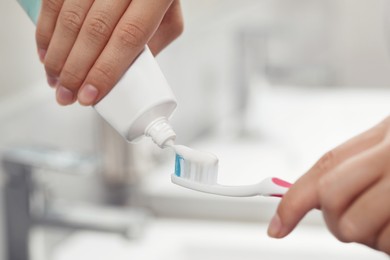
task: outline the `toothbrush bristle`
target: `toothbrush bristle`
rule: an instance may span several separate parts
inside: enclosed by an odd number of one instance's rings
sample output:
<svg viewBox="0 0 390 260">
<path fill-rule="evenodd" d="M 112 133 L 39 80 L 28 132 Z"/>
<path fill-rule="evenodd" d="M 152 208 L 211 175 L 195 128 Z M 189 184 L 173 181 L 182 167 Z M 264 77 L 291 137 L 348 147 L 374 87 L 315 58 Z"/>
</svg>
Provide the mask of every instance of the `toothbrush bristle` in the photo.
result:
<svg viewBox="0 0 390 260">
<path fill-rule="evenodd" d="M 200 183 L 209 184 L 213 184 L 217 183 L 218 165 L 218 161 L 205 162 L 185 160 L 181 155 L 176 154 L 175 167 L 175 175 L 186 179 Z"/>
</svg>

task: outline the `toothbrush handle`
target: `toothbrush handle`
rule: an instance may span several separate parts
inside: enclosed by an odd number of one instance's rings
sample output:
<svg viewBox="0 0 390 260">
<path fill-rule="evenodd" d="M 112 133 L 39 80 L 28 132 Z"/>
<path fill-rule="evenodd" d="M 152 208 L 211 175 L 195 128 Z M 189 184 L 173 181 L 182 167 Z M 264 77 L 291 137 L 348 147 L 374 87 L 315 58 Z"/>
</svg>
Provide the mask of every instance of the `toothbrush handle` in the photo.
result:
<svg viewBox="0 0 390 260">
<path fill-rule="evenodd" d="M 261 195 L 262 196 L 267 196 L 282 197 L 287 191 L 291 184 L 278 178 L 274 178 L 270 177 L 265 179 L 257 184 L 236 186 L 228 186 L 217 184 L 211 185 L 198 182 L 181 177 L 180 177 L 175 174 L 171 174 L 171 181 L 176 184 L 190 189 L 202 192 L 207 193 L 225 196 L 236 197 L 248 197 Z"/>
<path fill-rule="evenodd" d="M 283 197 L 283 196 L 288 190 L 292 185 L 291 183 L 275 177 L 270 177 L 263 180 L 263 181 L 259 183 L 259 190 L 260 195 L 266 196 L 279 197 Z"/>
</svg>

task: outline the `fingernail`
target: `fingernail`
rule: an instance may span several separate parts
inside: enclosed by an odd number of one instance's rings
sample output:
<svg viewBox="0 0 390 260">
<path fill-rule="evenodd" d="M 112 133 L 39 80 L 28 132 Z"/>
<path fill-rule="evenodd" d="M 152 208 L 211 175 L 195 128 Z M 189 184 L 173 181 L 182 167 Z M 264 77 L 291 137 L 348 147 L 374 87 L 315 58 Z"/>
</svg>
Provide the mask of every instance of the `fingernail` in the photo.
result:
<svg viewBox="0 0 390 260">
<path fill-rule="evenodd" d="M 281 229 L 282 231 L 282 224 L 279 216 L 276 214 L 272 219 L 268 228 L 268 235 L 271 237 L 276 238 L 280 237 Z"/>
<path fill-rule="evenodd" d="M 78 99 L 81 105 L 91 105 L 95 102 L 97 97 L 98 97 L 99 92 L 97 88 L 89 84 L 87 84 L 81 89 L 78 95 Z"/>
<path fill-rule="evenodd" d="M 57 89 L 56 94 L 57 102 L 61 105 L 68 105 L 74 102 L 74 97 L 73 92 L 66 88 L 62 86 L 59 86 Z"/>
<path fill-rule="evenodd" d="M 47 52 L 45 49 L 38 49 L 38 52 L 39 58 L 41 62 L 42 63 L 43 63 Z"/>
<path fill-rule="evenodd" d="M 47 75 L 46 74 L 48 85 L 53 88 L 57 86 L 58 82 L 58 78 L 56 77 L 51 76 Z"/>
</svg>

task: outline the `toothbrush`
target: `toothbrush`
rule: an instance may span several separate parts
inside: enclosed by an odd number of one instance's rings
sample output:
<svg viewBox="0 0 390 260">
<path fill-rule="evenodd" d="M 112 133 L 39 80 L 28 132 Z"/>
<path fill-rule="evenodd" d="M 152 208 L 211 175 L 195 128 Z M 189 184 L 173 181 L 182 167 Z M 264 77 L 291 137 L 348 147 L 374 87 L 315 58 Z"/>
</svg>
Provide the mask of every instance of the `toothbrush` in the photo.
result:
<svg viewBox="0 0 390 260">
<path fill-rule="evenodd" d="M 260 182 L 252 185 L 234 186 L 228 186 L 217 184 L 218 164 L 218 158 L 212 154 L 200 152 L 181 145 L 176 145 L 172 147 L 176 151 L 175 169 L 175 173 L 171 175 L 171 181 L 176 184 L 190 189 L 202 192 L 225 196 L 238 197 L 263 196 L 282 197 L 288 190 L 292 184 L 278 178 L 272 177 L 265 178 Z"/>
</svg>

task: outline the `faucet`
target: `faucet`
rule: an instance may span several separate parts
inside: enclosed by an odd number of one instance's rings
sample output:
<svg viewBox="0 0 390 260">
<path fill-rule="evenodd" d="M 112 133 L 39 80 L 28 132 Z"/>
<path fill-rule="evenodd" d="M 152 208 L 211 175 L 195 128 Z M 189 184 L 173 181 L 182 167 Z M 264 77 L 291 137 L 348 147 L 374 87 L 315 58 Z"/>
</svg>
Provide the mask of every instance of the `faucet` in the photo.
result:
<svg viewBox="0 0 390 260">
<path fill-rule="evenodd" d="M 66 207 L 57 203 L 52 203 L 47 196 L 33 196 L 43 190 L 33 178 L 35 169 L 48 169 L 76 174 L 96 172 L 98 159 L 92 157 L 61 151 L 44 148 L 28 147 L 17 147 L 9 149 L 2 153 L 1 162 L 3 166 L 5 175 L 4 194 L 4 207 L 6 226 L 6 237 L 7 260 L 29 260 L 29 234 L 33 226 L 48 226 L 74 230 L 88 230 L 121 234 L 127 238 L 136 238 L 142 233 L 142 229 L 146 222 L 148 213 L 141 209 L 118 209 L 100 206 L 84 206 L 79 208 L 72 206 Z"/>
</svg>

